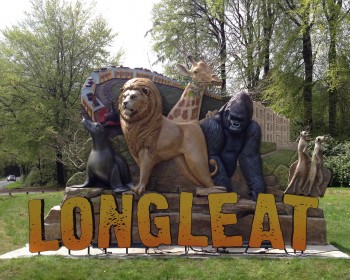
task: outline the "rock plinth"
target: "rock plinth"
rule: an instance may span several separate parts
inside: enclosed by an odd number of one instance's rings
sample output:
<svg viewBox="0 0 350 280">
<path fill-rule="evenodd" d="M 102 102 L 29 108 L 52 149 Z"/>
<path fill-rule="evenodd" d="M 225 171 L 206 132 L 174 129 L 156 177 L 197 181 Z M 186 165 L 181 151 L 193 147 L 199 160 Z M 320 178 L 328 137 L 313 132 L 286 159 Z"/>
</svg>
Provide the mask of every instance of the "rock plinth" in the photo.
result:
<svg viewBox="0 0 350 280">
<path fill-rule="evenodd" d="M 169 192 L 165 192 L 159 193 L 165 197 L 169 206 L 166 210 L 158 210 L 152 203 L 150 207 L 151 234 L 157 235 L 158 229 L 153 222 L 154 217 L 166 216 L 170 217 L 172 245 L 177 245 L 178 237 L 180 202 L 180 192 L 189 192 L 193 194 L 192 209 L 192 235 L 208 236 L 209 244 L 212 244 L 211 233 L 211 226 L 210 213 L 208 201 L 208 195 L 212 193 L 226 193 L 225 189 L 221 187 L 217 187 L 212 189 L 198 188 L 191 186 L 173 188 L 169 187 Z M 255 211 L 256 202 L 243 197 L 238 194 L 238 202 L 233 204 L 224 204 L 222 207 L 222 213 L 227 214 L 232 213 L 236 214 L 238 223 L 224 226 L 224 231 L 227 236 L 241 235 L 244 241 L 248 242 L 250 237 L 251 229 Z M 283 191 L 279 190 L 276 180 L 273 178 L 264 178 L 267 185 L 267 193 L 274 194 L 280 225 L 285 243 L 290 245 L 293 233 L 293 207 L 282 203 Z M 73 187 L 67 188 L 61 204 L 69 198 L 78 196 L 88 198 L 91 202 L 93 208 L 94 222 L 94 238 L 93 243 L 97 244 L 100 210 L 100 202 L 101 194 L 114 194 L 119 210 L 120 209 L 122 195 L 113 193 L 112 191 L 95 188 L 87 189 L 81 189 Z M 326 231 L 326 223 L 322 209 L 314 209 L 310 208 L 307 213 L 307 245 L 316 245 L 327 244 Z M 45 240 L 61 239 L 60 230 L 60 206 L 54 206 L 45 219 Z M 133 200 L 132 243 L 137 244 L 142 243 L 139 235 L 137 215 L 137 209 L 138 201 L 142 196 L 133 194 Z M 79 209 L 76 208 L 77 237 L 80 233 L 80 218 Z M 117 246 L 117 241 L 114 232 L 111 230 L 111 246 Z M 265 218 L 264 225 L 264 229 L 269 229 L 269 221 Z"/>
</svg>

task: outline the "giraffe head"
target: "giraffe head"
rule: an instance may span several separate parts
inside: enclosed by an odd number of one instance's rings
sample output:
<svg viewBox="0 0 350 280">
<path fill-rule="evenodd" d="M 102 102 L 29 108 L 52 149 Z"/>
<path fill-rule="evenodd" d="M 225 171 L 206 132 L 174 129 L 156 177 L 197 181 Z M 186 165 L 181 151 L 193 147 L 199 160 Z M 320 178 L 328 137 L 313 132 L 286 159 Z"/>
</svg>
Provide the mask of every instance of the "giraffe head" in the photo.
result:
<svg viewBox="0 0 350 280">
<path fill-rule="evenodd" d="M 217 76 L 213 73 L 213 71 L 212 67 L 203 60 L 198 61 L 198 62 L 194 60 L 192 56 L 188 56 L 189 61 L 192 63 L 192 67 L 189 69 L 185 66 L 181 64 L 177 64 L 180 73 L 186 76 L 187 76 L 191 77 L 192 81 L 194 81 L 200 84 L 209 86 L 210 85 L 221 86 L 222 82 L 222 80 Z"/>
</svg>

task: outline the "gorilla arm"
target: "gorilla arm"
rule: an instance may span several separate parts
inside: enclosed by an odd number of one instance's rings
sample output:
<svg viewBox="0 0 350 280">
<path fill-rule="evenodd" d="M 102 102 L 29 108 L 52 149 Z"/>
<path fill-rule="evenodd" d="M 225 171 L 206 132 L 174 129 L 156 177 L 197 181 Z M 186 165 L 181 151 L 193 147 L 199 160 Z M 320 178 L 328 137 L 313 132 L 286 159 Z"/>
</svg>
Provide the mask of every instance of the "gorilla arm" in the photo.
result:
<svg viewBox="0 0 350 280">
<path fill-rule="evenodd" d="M 224 145 L 225 141 L 225 137 L 224 133 L 223 128 L 221 125 L 220 116 L 217 114 L 215 117 L 207 119 L 202 120 L 200 123 L 201 128 L 205 136 L 207 145 L 208 153 L 208 157 L 215 156 L 219 156 Z"/>
<path fill-rule="evenodd" d="M 243 174 L 251 191 L 251 195 L 254 200 L 256 200 L 259 193 L 264 193 L 266 188 L 262 173 L 262 168 L 260 152 L 259 151 L 261 135 L 261 130 L 259 124 L 254 121 L 252 121 L 249 125 L 246 131 L 245 136 L 245 142 L 241 152 L 239 156 L 239 163 Z"/>
<path fill-rule="evenodd" d="M 205 136 L 206 141 L 207 145 L 208 155 L 209 160 L 215 160 L 217 164 L 218 168 L 218 172 L 213 178 L 214 184 L 217 186 L 225 186 L 228 191 L 232 191 L 232 187 L 230 179 L 226 172 L 226 168 L 222 160 L 222 151 L 225 144 L 225 136 L 224 129 L 221 124 L 221 119 L 220 114 L 215 115 L 217 116 L 211 118 L 205 119 L 200 122 L 200 125 Z"/>
</svg>

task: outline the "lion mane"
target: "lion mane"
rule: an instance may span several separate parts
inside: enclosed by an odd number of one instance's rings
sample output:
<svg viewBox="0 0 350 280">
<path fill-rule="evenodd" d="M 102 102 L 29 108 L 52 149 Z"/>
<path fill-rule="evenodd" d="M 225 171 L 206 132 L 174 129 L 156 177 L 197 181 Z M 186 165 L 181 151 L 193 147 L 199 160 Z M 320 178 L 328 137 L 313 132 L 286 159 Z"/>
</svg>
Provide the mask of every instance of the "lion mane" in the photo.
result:
<svg viewBox="0 0 350 280">
<path fill-rule="evenodd" d="M 162 100 L 159 91 L 153 82 L 148 79 L 142 78 L 135 78 L 126 82 L 122 88 L 119 96 L 118 103 L 121 119 L 121 125 L 126 141 L 128 144 L 130 152 L 138 163 L 138 154 L 141 148 L 147 148 L 151 153 L 155 151 L 158 138 L 161 126 L 162 112 Z M 135 113 L 130 116 L 126 114 L 123 109 L 123 93 L 128 90 L 132 90 L 139 91 L 140 95 L 135 101 L 137 109 Z"/>
<path fill-rule="evenodd" d="M 180 168 L 189 179 L 197 186 L 209 187 L 213 187 L 213 183 L 209 172 L 207 150 L 205 139 L 198 122 L 182 123 L 176 123 L 164 117 L 162 114 L 163 109 L 161 96 L 156 86 L 151 80 L 143 78 L 135 78 L 126 82 L 122 88 L 118 102 L 122 130 L 130 152 L 140 168 L 140 177 L 138 185 L 133 188 L 134 193 L 140 194 L 144 192 L 148 183 L 154 166 L 160 162 L 174 159 Z"/>
</svg>

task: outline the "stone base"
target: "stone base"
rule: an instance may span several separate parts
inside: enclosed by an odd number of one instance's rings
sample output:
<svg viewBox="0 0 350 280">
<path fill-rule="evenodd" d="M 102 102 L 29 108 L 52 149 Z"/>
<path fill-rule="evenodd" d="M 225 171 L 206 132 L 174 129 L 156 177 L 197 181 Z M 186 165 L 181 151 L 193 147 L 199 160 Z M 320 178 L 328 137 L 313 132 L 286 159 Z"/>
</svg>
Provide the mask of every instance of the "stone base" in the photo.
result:
<svg viewBox="0 0 350 280">
<path fill-rule="evenodd" d="M 209 245 L 212 244 L 211 235 L 211 226 L 208 201 L 208 194 L 212 193 L 225 192 L 221 187 L 211 189 L 199 188 L 192 188 L 193 197 L 192 214 L 192 235 L 207 235 L 209 240 Z M 250 233 L 256 205 L 255 201 L 240 198 L 237 204 L 224 204 L 222 208 L 222 213 L 234 213 L 237 217 L 237 224 L 232 225 L 228 225 L 224 227 L 225 234 L 229 236 L 240 235 L 243 237 L 243 241 L 248 242 L 250 237 Z M 179 221 L 180 197 L 180 193 L 161 193 L 166 197 L 169 207 L 168 209 L 160 211 L 151 205 L 150 209 L 151 221 L 151 232 L 156 236 L 158 231 L 152 221 L 153 218 L 159 216 L 169 216 L 171 221 L 171 229 L 172 245 L 176 245 L 177 241 Z M 326 231 L 326 223 L 322 209 L 309 209 L 307 213 L 307 245 L 322 245 L 327 244 Z M 281 228 L 285 243 L 290 244 L 292 236 L 293 226 L 293 207 L 282 203 L 283 192 L 273 187 L 268 187 L 267 192 L 274 194 Z M 97 244 L 100 204 L 100 194 L 112 194 L 112 192 L 100 189 L 87 189 L 67 188 L 64 199 L 76 196 L 82 196 L 90 199 L 93 207 L 94 217 L 95 234 L 93 242 Z M 46 240 L 61 239 L 60 232 L 60 206 L 54 206 L 45 219 L 45 234 Z M 141 243 L 137 225 L 137 204 L 141 196 L 134 195 L 133 219 L 132 232 L 132 241 L 135 245 Z M 111 246 L 117 246 L 117 241 L 113 232 L 111 235 Z M 79 231 L 80 215 L 76 212 L 77 233 L 79 237 Z M 121 195 L 114 194 L 119 208 L 121 204 Z M 268 221 L 264 221 L 264 228 L 268 228 Z M 269 180 L 274 181 L 271 177 Z"/>
</svg>

